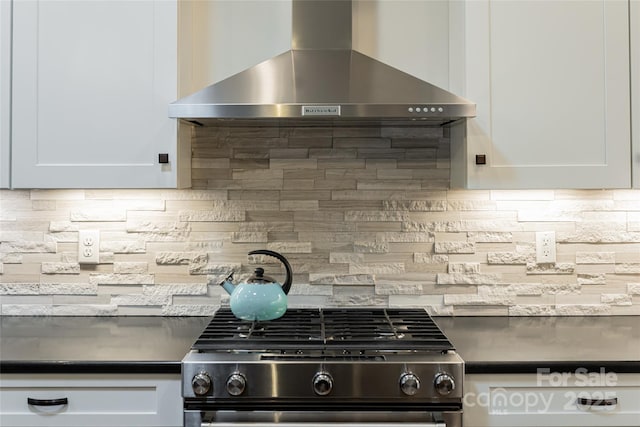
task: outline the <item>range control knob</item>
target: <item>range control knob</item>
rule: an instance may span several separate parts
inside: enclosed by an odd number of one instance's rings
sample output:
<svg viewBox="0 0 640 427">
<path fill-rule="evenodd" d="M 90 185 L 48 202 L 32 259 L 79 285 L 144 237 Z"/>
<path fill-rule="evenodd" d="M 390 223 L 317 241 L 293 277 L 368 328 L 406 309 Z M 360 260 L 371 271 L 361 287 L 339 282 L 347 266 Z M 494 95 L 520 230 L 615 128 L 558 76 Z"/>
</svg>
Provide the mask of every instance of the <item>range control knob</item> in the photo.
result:
<svg viewBox="0 0 640 427">
<path fill-rule="evenodd" d="M 440 395 L 445 396 L 449 395 L 455 388 L 455 382 L 453 376 L 447 373 L 440 373 L 435 376 L 434 382 L 434 386 L 436 390 Z"/>
<path fill-rule="evenodd" d="M 319 372 L 314 375 L 313 381 L 313 389 L 316 394 L 320 396 L 325 396 L 331 393 L 333 385 L 333 380 L 330 374 L 325 372 Z"/>
<path fill-rule="evenodd" d="M 194 393 L 199 396 L 205 395 L 211 390 L 212 382 L 210 377 L 208 373 L 204 371 L 201 371 L 193 377 L 191 382 Z"/>
<path fill-rule="evenodd" d="M 246 378 L 241 374 L 236 372 L 230 375 L 227 380 L 226 385 L 226 389 L 229 394 L 233 396 L 237 396 L 241 395 L 245 391 L 246 385 Z"/>
<path fill-rule="evenodd" d="M 420 387 L 420 381 L 417 375 L 410 373 L 404 373 L 400 378 L 399 384 L 402 392 L 406 395 L 411 396 L 415 395 L 418 391 Z"/>
</svg>

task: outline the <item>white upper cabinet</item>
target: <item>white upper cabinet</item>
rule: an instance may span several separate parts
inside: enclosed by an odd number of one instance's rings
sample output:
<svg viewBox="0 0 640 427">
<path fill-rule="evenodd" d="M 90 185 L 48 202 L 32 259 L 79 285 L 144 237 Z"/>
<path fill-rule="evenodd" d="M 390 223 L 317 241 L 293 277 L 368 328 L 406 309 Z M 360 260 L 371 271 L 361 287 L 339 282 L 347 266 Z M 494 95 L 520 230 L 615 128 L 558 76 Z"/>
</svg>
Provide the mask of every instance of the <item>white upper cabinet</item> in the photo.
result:
<svg viewBox="0 0 640 427">
<path fill-rule="evenodd" d="M 177 2 L 173 0 L 145 1 L 45 1 L 22 0 L 13 2 L 12 110 L 12 188 L 152 188 L 177 187 L 177 152 L 176 121 L 168 118 L 167 105 L 177 98 Z M 158 154 L 168 154 L 168 163 L 160 163 Z"/>
<path fill-rule="evenodd" d="M 631 35 L 630 39 L 631 65 L 631 73 L 632 105 L 631 109 L 632 113 L 632 129 L 633 145 L 632 156 L 633 186 L 640 189 L 640 1 L 636 0 L 630 1 L 630 27 Z"/>
<path fill-rule="evenodd" d="M 628 188 L 631 184 L 631 163 L 630 159 L 631 129 L 629 61 L 629 2 L 604 0 L 550 1 L 507 1 L 473 0 L 458 8 L 464 17 L 465 33 L 462 39 L 452 41 L 463 46 L 466 75 L 463 96 L 477 103 L 477 117 L 468 122 L 466 151 L 452 154 L 462 160 L 464 172 L 462 176 L 454 172 L 453 185 L 475 188 Z M 476 155 L 486 155 L 486 165 L 476 165 Z"/>
<path fill-rule="evenodd" d="M 10 76 L 11 64 L 11 2 L 5 1 L 0 1 L 0 188 L 8 188 L 10 185 L 10 140 L 11 80 Z"/>
</svg>

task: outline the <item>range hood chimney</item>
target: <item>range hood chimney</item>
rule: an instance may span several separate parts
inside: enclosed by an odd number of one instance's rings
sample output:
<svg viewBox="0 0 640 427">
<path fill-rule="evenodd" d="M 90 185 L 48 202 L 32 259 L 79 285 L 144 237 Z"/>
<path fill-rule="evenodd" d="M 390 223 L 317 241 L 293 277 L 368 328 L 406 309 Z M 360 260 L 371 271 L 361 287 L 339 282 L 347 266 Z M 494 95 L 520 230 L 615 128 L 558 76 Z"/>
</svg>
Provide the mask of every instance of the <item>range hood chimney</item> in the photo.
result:
<svg viewBox="0 0 640 427">
<path fill-rule="evenodd" d="M 342 123 L 371 124 L 392 123 L 406 125 L 441 126 L 475 116 L 476 106 L 467 100 L 374 59 L 352 49 L 352 2 L 348 0 L 292 0 L 292 41 L 290 50 L 169 104 L 169 117 L 182 119 L 199 125 L 262 124 L 285 122 L 293 125 Z"/>
</svg>

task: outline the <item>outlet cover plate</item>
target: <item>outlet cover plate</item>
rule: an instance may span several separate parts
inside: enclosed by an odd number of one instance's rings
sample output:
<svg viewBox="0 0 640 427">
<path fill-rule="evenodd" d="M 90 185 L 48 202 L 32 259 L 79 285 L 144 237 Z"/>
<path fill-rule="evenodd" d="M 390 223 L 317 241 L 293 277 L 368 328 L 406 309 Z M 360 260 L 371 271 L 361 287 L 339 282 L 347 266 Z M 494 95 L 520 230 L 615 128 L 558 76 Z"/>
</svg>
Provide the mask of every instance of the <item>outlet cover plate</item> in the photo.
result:
<svg viewBox="0 0 640 427">
<path fill-rule="evenodd" d="M 555 232 L 551 231 L 544 232 L 536 232 L 536 263 L 556 263 L 556 249 Z"/>
<path fill-rule="evenodd" d="M 98 230 L 83 230 L 79 232 L 78 253 L 78 262 L 81 264 L 98 264 L 99 260 L 100 234 Z"/>
</svg>

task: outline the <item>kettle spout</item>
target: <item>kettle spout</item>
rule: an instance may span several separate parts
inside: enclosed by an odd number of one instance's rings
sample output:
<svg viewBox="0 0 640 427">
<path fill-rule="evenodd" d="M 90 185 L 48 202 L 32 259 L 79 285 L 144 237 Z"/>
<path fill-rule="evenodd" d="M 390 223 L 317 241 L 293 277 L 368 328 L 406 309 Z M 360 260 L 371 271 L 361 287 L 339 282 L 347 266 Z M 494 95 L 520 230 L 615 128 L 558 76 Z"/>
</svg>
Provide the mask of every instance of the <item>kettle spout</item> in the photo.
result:
<svg viewBox="0 0 640 427">
<path fill-rule="evenodd" d="M 233 273 L 231 273 L 224 281 L 219 284 L 230 296 L 232 294 L 235 288 L 235 286 L 233 282 Z"/>
</svg>

